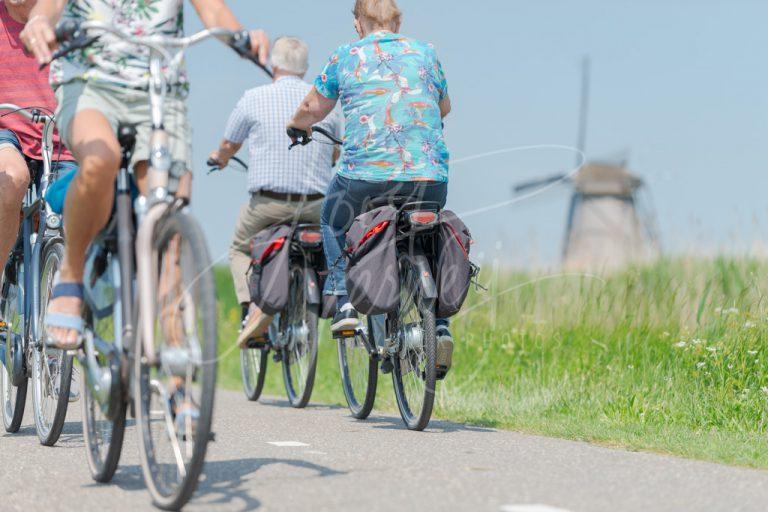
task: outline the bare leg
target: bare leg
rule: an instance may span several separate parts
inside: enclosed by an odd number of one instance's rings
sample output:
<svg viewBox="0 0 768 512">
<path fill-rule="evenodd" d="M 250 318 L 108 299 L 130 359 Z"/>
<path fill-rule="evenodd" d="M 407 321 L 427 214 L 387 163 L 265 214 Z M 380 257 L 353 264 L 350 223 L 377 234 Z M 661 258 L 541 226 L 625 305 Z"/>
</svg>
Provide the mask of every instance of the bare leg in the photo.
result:
<svg viewBox="0 0 768 512">
<path fill-rule="evenodd" d="M 71 127 L 73 147 L 71 149 L 79 162 L 80 168 L 69 189 L 65 204 L 65 254 L 60 271 L 60 279 L 62 283 L 82 283 L 83 279 L 86 250 L 95 237 L 108 221 L 112 210 L 114 198 L 114 186 L 121 159 L 120 146 L 107 119 L 97 110 L 83 110 L 74 117 Z M 52 301 L 48 311 L 78 316 L 81 312 L 82 302 L 79 298 L 61 297 Z M 50 333 L 62 348 L 72 347 L 77 341 L 77 333 L 69 329 L 51 328 Z"/>
<path fill-rule="evenodd" d="M 20 219 L 20 212 L 24 196 L 30 182 L 29 171 L 22 155 L 14 148 L 7 148 L 0 149 L 0 275 L 4 269 L 9 253 L 17 238 Z"/>
</svg>

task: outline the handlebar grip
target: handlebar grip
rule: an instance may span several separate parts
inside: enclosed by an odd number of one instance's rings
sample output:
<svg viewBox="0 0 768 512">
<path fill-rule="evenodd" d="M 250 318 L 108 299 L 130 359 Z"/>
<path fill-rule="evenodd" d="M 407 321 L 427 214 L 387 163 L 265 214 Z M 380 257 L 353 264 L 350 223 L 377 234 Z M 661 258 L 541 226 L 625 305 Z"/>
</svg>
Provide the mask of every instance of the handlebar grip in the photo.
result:
<svg viewBox="0 0 768 512">
<path fill-rule="evenodd" d="M 217 161 L 211 158 L 209 158 L 206 163 L 207 166 L 212 167 L 220 167 L 220 163 Z"/>
<path fill-rule="evenodd" d="M 56 27 L 55 32 L 56 41 L 59 43 L 64 43 L 72 40 L 79 29 L 79 25 L 75 22 L 71 20 L 66 20 L 61 23 Z"/>
<path fill-rule="evenodd" d="M 287 134 L 290 138 L 300 140 L 303 144 L 308 138 L 309 140 L 309 135 L 306 131 L 291 127 L 287 129 Z"/>
</svg>

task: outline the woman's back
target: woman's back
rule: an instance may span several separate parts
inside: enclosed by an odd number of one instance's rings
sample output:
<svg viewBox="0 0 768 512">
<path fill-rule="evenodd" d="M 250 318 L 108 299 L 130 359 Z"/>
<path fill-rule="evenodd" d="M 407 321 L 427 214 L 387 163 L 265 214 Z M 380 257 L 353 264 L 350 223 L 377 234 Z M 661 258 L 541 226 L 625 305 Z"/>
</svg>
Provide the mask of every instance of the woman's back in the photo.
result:
<svg viewBox="0 0 768 512">
<path fill-rule="evenodd" d="M 434 49 L 430 45 L 388 32 L 376 32 L 354 43 L 339 48 L 331 58 L 325 70 L 315 83 L 317 89 L 325 98 L 340 99 L 346 120 L 346 134 L 343 159 L 340 174 L 350 178 L 371 181 L 437 181 L 444 182 L 448 180 L 448 153 L 444 140 L 439 102 L 447 96 L 446 80 Z"/>
</svg>

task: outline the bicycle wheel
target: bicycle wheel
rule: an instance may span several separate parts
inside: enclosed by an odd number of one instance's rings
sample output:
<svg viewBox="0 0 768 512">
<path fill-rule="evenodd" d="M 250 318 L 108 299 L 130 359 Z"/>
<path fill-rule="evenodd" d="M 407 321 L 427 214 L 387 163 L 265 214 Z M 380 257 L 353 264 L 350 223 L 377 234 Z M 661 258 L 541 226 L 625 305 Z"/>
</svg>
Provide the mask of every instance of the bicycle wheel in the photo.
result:
<svg viewBox="0 0 768 512">
<path fill-rule="evenodd" d="M 370 414 L 374 405 L 376 394 L 378 378 L 377 360 L 371 356 L 368 347 L 369 339 L 371 344 L 375 346 L 373 334 L 373 325 L 369 317 L 366 331 L 357 333 L 354 337 L 339 339 L 337 344 L 343 390 L 352 416 L 358 419 L 366 419 Z"/>
<path fill-rule="evenodd" d="M 134 377 L 142 468 L 147 485 L 156 505 L 163 509 L 176 510 L 182 507 L 192 496 L 203 468 L 208 443 L 210 439 L 217 365 L 217 311 L 213 271 L 204 238 L 198 224 L 184 211 L 173 211 L 160 220 L 156 229 L 154 243 L 157 258 L 154 348 L 158 357 L 155 363 L 147 364 L 144 339 L 137 345 Z"/>
<path fill-rule="evenodd" d="M 412 430 L 423 430 L 430 421 L 434 401 L 436 377 L 436 360 L 435 303 L 422 297 L 418 270 L 406 255 L 400 259 L 400 304 L 397 312 L 390 315 L 390 323 L 398 351 L 393 356 L 393 382 L 399 410 L 407 427 Z"/>
<path fill-rule="evenodd" d="M 287 333 L 287 344 L 283 349 L 282 361 L 284 382 L 288 398 L 291 405 L 296 408 L 304 408 L 310 400 L 315 380 L 318 350 L 318 326 L 319 310 L 318 306 L 308 304 L 306 294 L 307 287 L 306 276 L 311 270 L 299 265 L 292 265 L 290 279 L 290 297 L 284 319 L 280 319 L 284 327 L 283 332 Z"/>
<path fill-rule="evenodd" d="M 2 410 L 3 422 L 6 432 L 15 433 L 19 430 L 23 417 L 25 407 L 28 384 L 28 379 L 24 378 L 17 387 L 13 385 L 13 375 L 24 370 L 19 366 L 23 364 L 24 356 L 23 351 L 25 330 L 23 312 L 24 294 L 22 288 L 6 277 L 2 290 L 0 309 L 5 325 L 3 329 L 3 336 L 5 343 L 5 360 L 0 367 L 0 383 L 2 394 Z M 17 269 L 16 276 L 18 282 L 20 276 Z"/>
<path fill-rule="evenodd" d="M 64 351 L 48 348 L 46 344 L 47 335 L 44 322 L 53 286 L 53 280 L 63 258 L 63 242 L 56 240 L 45 247 L 41 263 L 39 322 L 40 345 L 34 352 L 32 379 L 34 413 L 36 430 L 41 444 L 52 447 L 58 440 L 64 425 L 69 402 L 69 397 L 72 375 L 73 357 Z"/>
<path fill-rule="evenodd" d="M 124 390 L 120 378 L 120 359 L 122 351 L 119 347 L 126 322 L 123 317 L 120 299 L 121 281 L 121 268 L 117 254 L 104 250 L 96 258 L 99 262 L 88 269 L 86 283 L 98 282 L 99 289 L 94 291 L 93 305 L 87 300 L 85 309 L 86 329 L 85 335 L 89 345 L 93 344 L 92 353 L 93 359 L 82 367 L 80 387 L 82 391 L 82 419 L 87 458 L 92 477 L 96 482 L 105 483 L 111 481 L 118 467 L 125 435 L 127 402 L 124 397 Z"/>
<path fill-rule="evenodd" d="M 253 401 L 257 401 L 261 395 L 263 390 L 268 364 L 269 349 L 253 349 L 247 348 L 241 350 L 240 359 L 244 393 L 248 400 Z"/>
</svg>

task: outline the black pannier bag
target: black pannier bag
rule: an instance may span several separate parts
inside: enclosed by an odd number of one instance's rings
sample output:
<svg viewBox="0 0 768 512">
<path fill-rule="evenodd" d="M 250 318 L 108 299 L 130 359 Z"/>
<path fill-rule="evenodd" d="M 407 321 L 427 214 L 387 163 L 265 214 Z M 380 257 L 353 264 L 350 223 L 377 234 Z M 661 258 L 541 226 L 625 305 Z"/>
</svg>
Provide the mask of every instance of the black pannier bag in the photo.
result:
<svg viewBox="0 0 768 512">
<path fill-rule="evenodd" d="M 474 272 L 474 267 L 470 261 L 469 256 L 472 239 L 470 231 L 454 212 L 447 210 L 440 212 L 440 219 L 438 248 L 439 252 L 437 270 L 438 301 L 436 314 L 438 318 L 448 318 L 459 312 L 467 296 Z"/>
<path fill-rule="evenodd" d="M 357 311 L 366 315 L 376 315 L 389 313 L 395 311 L 399 303 L 399 276 L 396 250 L 397 210 L 391 206 L 383 206 L 360 215 L 356 218 L 346 235 L 345 255 L 347 259 L 346 276 L 346 286 L 350 301 Z"/>
<path fill-rule="evenodd" d="M 274 315 L 281 312 L 286 307 L 289 296 L 289 284 L 290 278 L 289 255 L 291 240 L 291 226 L 281 225 L 266 229 L 255 236 L 252 242 L 251 253 L 252 258 L 251 273 L 249 280 L 251 299 L 262 311 L 269 315 Z"/>
</svg>

